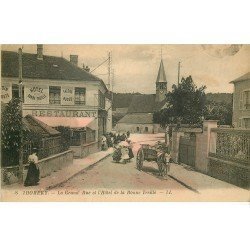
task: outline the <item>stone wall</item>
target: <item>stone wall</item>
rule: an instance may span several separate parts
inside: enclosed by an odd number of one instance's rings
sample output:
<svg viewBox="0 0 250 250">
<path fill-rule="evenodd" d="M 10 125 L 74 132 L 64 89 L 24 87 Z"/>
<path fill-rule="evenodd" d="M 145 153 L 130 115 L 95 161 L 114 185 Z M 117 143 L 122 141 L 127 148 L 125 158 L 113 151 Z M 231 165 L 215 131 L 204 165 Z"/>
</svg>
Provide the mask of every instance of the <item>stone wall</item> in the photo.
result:
<svg viewBox="0 0 250 250">
<path fill-rule="evenodd" d="M 38 162 L 38 164 L 40 171 L 40 178 L 42 178 L 48 176 L 53 172 L 57 171 L 63 168 L 68 166 L 73 163 L 73 153 L 72 149 L 67 151 L 63 152 L 43 159 Z M 15 166 L 11 167 L 1 168 L 1 186 L 8 185 L 19 182 L 18 181 L 19 173 L 18 169 L 20 168 L 18 166 Z M 28 165 L 24 165 L 24 171 L 23 175 L 24 179 L 24 181 L 27 175 Z"/>
<path fill-rule="evenodd" d="M 100 151 L 100 147 L 99 142 L 91 142 L 93 143 L 85 144 L 84 144 L 80 146 L 70 146 L 70 148 L 73 152 L 74 156 L 74 158 L 83 158 L 89 155 L 90 154 L 95 153 L 99 151 Z"/>
<path fill-rule="evenodd" d="M 208 166 L 208 175 L 212 176 L 213 177 L 240 187 L 248 189 L 250 188 L 250 167 L 245 165 L 233 162 L 211 157 L 209 157 Z"/>
<path fill-rule="evenodd" d="M 41 160 L 38 164 L 40 171 L 40 176 L 41 178 L 45 177 L 49 175 L 53 172 L 57 171 L 73 163 L 73 154 L 72 150 L 69 150 L 64 152 Z"/>
</svg>

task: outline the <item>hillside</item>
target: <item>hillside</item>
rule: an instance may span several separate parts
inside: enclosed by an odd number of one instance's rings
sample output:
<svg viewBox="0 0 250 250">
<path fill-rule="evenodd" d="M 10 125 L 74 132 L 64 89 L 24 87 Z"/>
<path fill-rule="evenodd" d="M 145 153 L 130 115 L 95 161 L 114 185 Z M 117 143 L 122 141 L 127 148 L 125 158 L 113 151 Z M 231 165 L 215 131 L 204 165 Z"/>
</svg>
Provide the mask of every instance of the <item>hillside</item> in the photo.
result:
<svg viewBox="0 0 250 250">
<path fill-rule="evenodd" d="M 113 107 L 114 109 L 119 108 L 124 108 L 129 107 L 130 104 L 132 100 L 133 96 L 138 95 L 140 95 L 140 93 L 113 93 Z"/>
<path fill-rule="evenodd" d="M 113 96 L 113 108 L 124 108 L 129 107 L 130 104 L 134 95 L 143 95 L 139 93 L 114 93 Z M 207 101 L 213 101 L 217 103 L 226 102 L 224 103 L 231 104 L 232 102 L 232 94 L 230 93 L 207 93 L 206 96 Z"/>
<path fill-rule="evenodd" d="M 221 103 L 223 102 L 229 104 L 233 103 L 232 102 L 233 95 L 230 93 L 207 93 L 206 96 L 206 100 L 209 101 L 213 101 L 217 103 Z"/>
</svg>

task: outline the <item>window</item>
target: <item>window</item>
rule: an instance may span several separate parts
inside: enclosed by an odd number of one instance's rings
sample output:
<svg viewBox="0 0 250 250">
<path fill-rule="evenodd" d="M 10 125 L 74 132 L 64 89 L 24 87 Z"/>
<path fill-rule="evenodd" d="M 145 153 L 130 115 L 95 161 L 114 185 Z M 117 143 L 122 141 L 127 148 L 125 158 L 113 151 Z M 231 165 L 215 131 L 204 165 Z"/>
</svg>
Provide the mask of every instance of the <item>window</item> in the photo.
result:
<svg viewBox="0 0 250 250">
<path fill-rule="evenodd" d="M 250 109 L 250 90 L 246 91 L 244 93 L 244 108 L 246 109 Z"/>
<path fill-rule="evenodd" d="M 13 84 L 12 87 L 12 98 L 19 98 L 19 85 L 15 84 Z M 23 98 L 22 98 L 24 102 L 24 87 L 23 85 L 22 88 L 22 96 Z"/>
<path fill-rule="evenodd" d="M 148 127 L 145 127 L 145 132 L 148 132 Z"/>
<path fill-rule="evenodd" d="M 51 86 L 49 88 L 49 103 L 52 104 L 61 104 L 61 87 Z"/>
<path fill-rule="evenodd" d="M 136 130 L 138 133 L 140 131 L 139 127 L 137 127 Z"/>
<path fill-rule="evenodd" d="M 250 109 L 250 90 L 246 90 L 248 91 L 244 91 L 240 93 L 240 100 L 239 107 L 240 105 L 240 110 L 245 109 Z"/>
<path fill-rule="evenodd" d="M 79 87 L 75 88 L 75 104 L 78 105 L 85 105 L 85 103 L 86 89 L 84 88 L 77 88 Z"/>
<path fill-rule="evenodd" d="M 244 119 L 245 127 L 245 128 L 250 129 L 250 118 L 246 118 Z"/>
</svg>

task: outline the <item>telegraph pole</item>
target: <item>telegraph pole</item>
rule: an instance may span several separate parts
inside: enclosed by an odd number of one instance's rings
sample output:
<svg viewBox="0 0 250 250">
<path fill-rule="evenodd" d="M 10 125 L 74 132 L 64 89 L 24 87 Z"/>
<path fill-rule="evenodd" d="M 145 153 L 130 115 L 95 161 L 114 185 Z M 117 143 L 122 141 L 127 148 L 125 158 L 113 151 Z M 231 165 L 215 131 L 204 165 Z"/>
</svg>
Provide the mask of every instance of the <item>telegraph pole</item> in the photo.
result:
<svg viewBox="0 0 250 250">
<path fill-rule="evenodd" d="M 114 75 L 115 73 L 113 68 L 112 71 L 112 76 L 111 87 L 111 91 L 112 95 L 111 93 L 111 98 L 112 102 L 111 105 L 113 108 L 113 96 L 114 82 Z"/>
<path fill-rule="evenodd" d="M 112 62 L 112 56 L 111 52 L 108 52 L 108 82 L 107 86 L 108 84 L 108 89 L 111 90 L 111 76 Z"/>
<path fill-rule="evenodd" d="M 178 62 L 178 87 L 179 85 L 180 81 L 179 83 L 180 77 L 180 66 L 181 62 Z"/>
<path fill-rule="evenodd" d="M 19 77 L 19 90 L 20 108 L 21 120 L 20 137 L 20 142 L 19 159 L 19 171 L 20 183 L 23 183 L 23 81 L 22 77 L 23 75 L 22 57 L 22 50 L 20 47 L 18 50 L 19 66 L 18 67 Z"/>
</svg>

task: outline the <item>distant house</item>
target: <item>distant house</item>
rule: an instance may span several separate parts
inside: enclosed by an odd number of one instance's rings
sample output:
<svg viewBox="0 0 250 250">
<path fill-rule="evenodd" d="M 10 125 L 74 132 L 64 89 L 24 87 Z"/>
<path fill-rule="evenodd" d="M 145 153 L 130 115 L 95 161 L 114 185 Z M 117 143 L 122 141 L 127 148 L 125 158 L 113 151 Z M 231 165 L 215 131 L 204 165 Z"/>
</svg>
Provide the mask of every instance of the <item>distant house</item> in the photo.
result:
<svg viewBox="0 0 250 250">
<path fill-rule="evenodd" d="M 230 82 L 234 84 L 233 105 L 233 123 L 234 127 L 241 128 L 245 128 L 250 129 L 250 71 L 242 76 Z"/>
<path fill-rule="evenodd" d="M 165 96 L 167 92 L 167 83 L 166 76 L 164 68 L 163 61 L 161 60 L 159 69 L 156 81 L 156 94 L 141 95 L 137 95 L 133 96 L 131 103 L 129 106 L 127 113 L 124 117 L 119 120 L 116 126 L 116 131 L 121 132 L 129 131 L 132 133 L 156 133 L 160 131 L 160 125 L 153 122 L 153 113 L 161 109 L 165 106 L 166 102 Z"/>
</svg>

